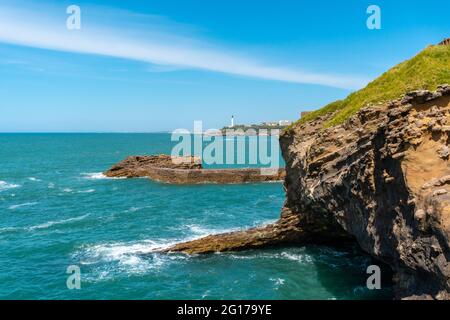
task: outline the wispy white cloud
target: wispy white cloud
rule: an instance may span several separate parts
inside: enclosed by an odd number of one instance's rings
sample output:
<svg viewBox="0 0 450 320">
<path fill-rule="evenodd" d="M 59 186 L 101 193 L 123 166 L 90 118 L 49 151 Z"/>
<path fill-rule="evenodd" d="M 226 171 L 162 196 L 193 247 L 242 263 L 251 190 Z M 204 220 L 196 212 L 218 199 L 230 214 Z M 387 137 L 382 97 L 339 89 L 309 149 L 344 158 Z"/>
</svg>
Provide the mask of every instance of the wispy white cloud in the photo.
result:
<svg viewBox="0 0 450 320">
<path fill-rule="evenodd" d="M 215 45 L 210 41 L 202 41 L 195 37 L 176 34 L 176 24 L 172 25 L 163 19 L 152 16 L 138 16 L 138 20 L 130 20 L 130 14 L 117 11 L 107 11 L 109 16 L 114 16 L 115 20 L 107 19 L 95 19 L 96 23 L 92 23 L 95 9 L 88 11 L 82 7 L 82 30 L 70 31 L 66 29 L 65 24 L 66 15 L 62 10 L 55 14 L 54 9 L 42 10 L 25 10 L 12 6 L 0 6 L 0 42 L 60 51 L 108 56 L 144 62 L 159 66 L 148 71 L 158 71 L 182 69 L 196 69 L 248 77 L 305 84 L 314 84 L 349 89 L 360 88 L 366 84 L 368 80 L 352 75 L 338 75 L 309 72 L 270 64 L 255 57 L 242 54 L 239 50 Z M 138 23 L 113 25 L 107 21 L 138 21 Z"/>
</svg>

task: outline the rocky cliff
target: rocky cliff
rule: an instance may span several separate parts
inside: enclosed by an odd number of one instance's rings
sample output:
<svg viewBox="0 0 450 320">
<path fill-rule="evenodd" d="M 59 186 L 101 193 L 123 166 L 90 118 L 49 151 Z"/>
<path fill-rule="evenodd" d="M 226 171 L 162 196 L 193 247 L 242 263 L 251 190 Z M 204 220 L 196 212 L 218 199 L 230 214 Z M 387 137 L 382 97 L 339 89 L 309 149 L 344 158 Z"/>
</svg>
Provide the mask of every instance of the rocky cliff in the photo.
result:
<svg viewBox="0 0 450 320">
<path fill-rule="evenodd" d="M 358 242 L 361 248 L 376 258 L 390 265 L 395 272 L 396 292 L 397 297 L 431 297 L 445 299 L 450 298 L 450 168 L 449 155 L 450 121 L 450 87 L 442 86 L 436 92 L 422 91 L 411 92 L 402 99 L 386 104 L 363 109 L 342 125 L 326 129 L 321 127 L 330 115 L 293 128 L 282 137 L 281 145 L 287 165 L 286 189 L 287 195 L 285 207 L 298 214 L 319 215 L 327 216 L 331 224 L 337 223 Z"/>
<path fill-rule="evenodd" d="M 394 272 L 395 294 L 397 298 L 425 298 L 450 299 L 450 170 L 449 153 L 450 131 L 450 86 L 442 86 L 436 91 L 415 91 L 405 95 L 402 99 L 362 109 L 343 123 L 333 127 L 323 126 L 333 117 L 332 113 L 293 126 L 280 137 L 281 148 L 286 162 L 286 176 L 285 181 L 286 199 L 280 220 L 275 224 L 246 231 L 211 236 L 175 246 L 165 251 L 174 252 L 200 253 L 258 248 L 277 245 L 342 241 L 351 239 L 359 244 L 361 248 L 378 260 L 388 264 Z"/>
</svg>

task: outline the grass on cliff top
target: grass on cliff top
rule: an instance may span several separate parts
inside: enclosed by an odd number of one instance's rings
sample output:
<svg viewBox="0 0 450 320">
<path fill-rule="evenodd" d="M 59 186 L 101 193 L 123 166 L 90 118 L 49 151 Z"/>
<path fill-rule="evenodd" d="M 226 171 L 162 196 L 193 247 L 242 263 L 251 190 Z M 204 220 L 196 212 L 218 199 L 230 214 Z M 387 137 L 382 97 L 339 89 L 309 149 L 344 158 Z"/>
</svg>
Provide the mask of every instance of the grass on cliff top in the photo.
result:
<svg viewBox="0 0 450 320">
<path fill-rule="evenodd" d="M 351 94 L 343 100 L 336 101 L 308 114 L 297 121 L 294 125 L 304 123 L 326 114 L 337 111 L 337 113 L 324 126 L 329 127 L 341 124 L 351 116 L 364 107 L 381 103 L 400 98 L 401 96 L 410 91 L 422 89 L 431 90 L 436 90 L 438 85 L 445 84 L 450 84 L 450 46 L 437 45 L 428 47 L 413 58 L 399 64 L 388 71 L 362 89 Z"/>
</svg>

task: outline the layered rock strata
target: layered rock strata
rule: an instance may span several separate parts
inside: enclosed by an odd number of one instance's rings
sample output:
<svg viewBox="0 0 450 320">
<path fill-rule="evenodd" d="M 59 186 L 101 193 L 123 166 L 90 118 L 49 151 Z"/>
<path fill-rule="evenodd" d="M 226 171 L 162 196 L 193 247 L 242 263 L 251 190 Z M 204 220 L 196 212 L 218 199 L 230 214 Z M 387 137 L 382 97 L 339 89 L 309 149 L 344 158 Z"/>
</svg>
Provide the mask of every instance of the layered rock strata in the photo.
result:
<svg viewBox="0 0 450 320">
<path fill-rule="evenodd" d="M 120 162 L 109 169 L 104 174 L 109 177 L 124 177 L 128 178 L 145 177 L 161 182 L 175 184 L 202 184 L 206 183 L 229 184 L 260 182 L 283 181 L 285 174 L 285 168 L 270 170 L 262 170 L 258 168 L 215 169 L 203 169 L 200 158 L 193 157 L 172 157 L 168 155 L 155 155 L 153 156 L 131 156 Z"/>
<path fill-rule="evenodd" d="M 211 236 L 193 241 L 176 245 L 165 251 L 170 252 L 201 253 L 259 248 L 281 245 L 354 239 L 364 251 L 390 266 L 394 272 L 395 294 L 397 298 L 423 299 L 427 298 L 450 299 L 450 164 L 449 160 L 450 130 L 450 86 L 444 85 L 434 92 L 424 91 L 414 91 L 395 101 L 365 108 L 341 125 L 328 128 L 323 126 L 333 115 L 323 116 L 306 123 L 294 126 L 279 138 L 286 165 L 286 176 L 284 184 L 286 191 L 286 199 L 280 220 L 272 225 L 238 232 Z"/>
</svg>

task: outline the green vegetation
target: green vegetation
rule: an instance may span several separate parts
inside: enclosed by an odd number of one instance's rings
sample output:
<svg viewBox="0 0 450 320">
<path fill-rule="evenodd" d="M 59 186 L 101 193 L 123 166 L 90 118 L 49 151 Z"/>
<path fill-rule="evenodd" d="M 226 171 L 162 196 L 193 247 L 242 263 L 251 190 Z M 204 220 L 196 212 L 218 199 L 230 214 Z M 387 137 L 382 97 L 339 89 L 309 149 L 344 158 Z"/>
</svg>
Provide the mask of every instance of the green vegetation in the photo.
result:
<svg viewBox="0 0 450 320">
<path fill-rule="evenodd" d="M 303 123 L 312 120 L 317 117 L 333 112 L 337 111 L 335 115 L 325 125 L 325 127 L 335 126 L 342 123 L 359 110 L 364 107 L 385 102 L 399 98 L 407 92 L 421 89 L 436 90 L 438 85 L 445 84 L 450 84 L 450 45 L 439 45 L 437 46 L 430 46 L 411 59 L 399 64 L 385 73 L 362 89 L 351 94 L 347 98 L 328 104 L 328 105 L 305 116 L 296 122 L 296 124 Z"/>
</svg>

